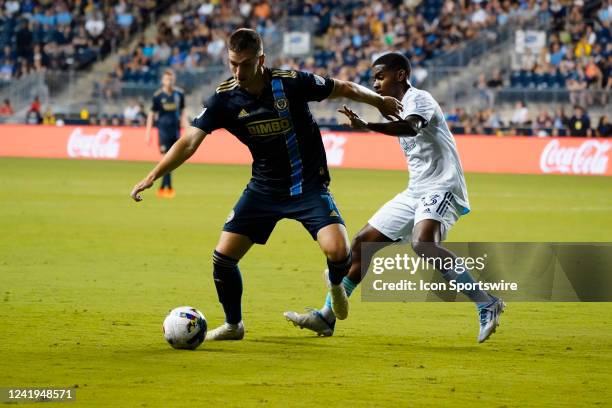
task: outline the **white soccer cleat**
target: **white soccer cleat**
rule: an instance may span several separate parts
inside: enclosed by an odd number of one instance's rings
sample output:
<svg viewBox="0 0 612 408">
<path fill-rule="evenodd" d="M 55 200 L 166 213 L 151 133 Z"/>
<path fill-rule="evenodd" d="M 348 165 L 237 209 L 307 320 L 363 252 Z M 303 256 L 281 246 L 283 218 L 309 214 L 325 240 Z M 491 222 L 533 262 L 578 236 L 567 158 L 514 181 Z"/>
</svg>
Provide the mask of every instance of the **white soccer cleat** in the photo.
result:
<svg viewBox="0 0 612 408">
<path fill-rule="evenodd" d="M 331 296 L 332 310 L 334 314 L 338 320 L 343 320 L 348 317 L 349 309 L 348 297 L 345 290 L 344 286 L 341 284 L 337 285 L 330 285 L 330 292 Z"/>
<path fill-rule="evenodd" d="M 290 311 L 284 313 L 285 318 L 296 326 L 302 329 L 305 328 L 314 332 L 319 336 L 326 337 L 332 336 L 334 332 L 335 321 L 332 323 L 328 322 L 318 310 L 310 309 L 307 313 L 301 314 L 296 312 Z"/>
<path fill-rule="evenodd" d="M 478 337 L 478 343 L 481 343 L 487 340 L 496 330 L 499 325 L 500 316 L 503 312 L 505 308 L 505 303 L 501 299 L 493 297 L 493 302 L 489 305 L 479 310 L 480 331 Z"/>
<path fill-rule="evenodd" d="M 334 285 L 330 282 L 329 277 L 329 270 L 325 268 L 324 275 L 325 279 L 330 291 L 332 307 L 332 311 L 338 320 L 345 320 L 348 316 L 349 310 L 349 306 L 348 297 L 346 293 L 345 289 L 342 283 L 338 285 Z"/>
<path fill-rule="evenodd" d="M 226 323 L 212 330 L 207 332 L 205 339 L 207 341 L 237 340 L 240 340 L 244 338 L 245 331 L 243 322 L 242 321 L 237 324 L 233 324 L 233 325 Z"/>
</svg>

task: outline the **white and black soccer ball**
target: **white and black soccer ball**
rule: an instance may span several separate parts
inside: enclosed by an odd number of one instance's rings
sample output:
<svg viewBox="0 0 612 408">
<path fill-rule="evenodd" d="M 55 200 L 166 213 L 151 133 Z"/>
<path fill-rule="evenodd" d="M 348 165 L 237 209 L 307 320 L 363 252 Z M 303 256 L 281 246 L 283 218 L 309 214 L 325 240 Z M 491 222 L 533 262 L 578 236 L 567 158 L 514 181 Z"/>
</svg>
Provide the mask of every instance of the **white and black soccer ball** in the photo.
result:
<svg viewBox="0 0 612 408">
<path fill-rule="evenodd" d="M 207 330 L 207 322 L 204 315 L 195 308 L 188 306 L 182 306 L 171 310 L 163 322 L 163 330 L 166 341 L 175 349 L 185 349 L 194 350 L 204 341 Z"/>
</svg>

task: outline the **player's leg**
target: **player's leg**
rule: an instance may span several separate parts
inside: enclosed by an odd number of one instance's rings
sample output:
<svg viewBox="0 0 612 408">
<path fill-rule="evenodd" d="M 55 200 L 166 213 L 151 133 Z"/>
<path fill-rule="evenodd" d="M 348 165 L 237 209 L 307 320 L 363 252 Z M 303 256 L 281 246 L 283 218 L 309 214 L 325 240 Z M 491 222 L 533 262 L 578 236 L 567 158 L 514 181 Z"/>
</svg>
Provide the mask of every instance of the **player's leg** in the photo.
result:
<svg viewBox="0 0 612 408">
<path fill-rule="evenodd" d="M 369 224 L 366 224 L 354 238 L 351 245 L 352 261 L 348 274 L 342 280 L 342 284 L 348 298 L 353 292 L 361 281 L 362 277 L 361 266 L 365 265 L 365 272 L 371 260 L 372 254 L 368 253 L 362 254 L 362 244 L 375 242 L 389 244 L 394 242 Z M 325 303 L 321 309 L 308 309 L 306 313 L 299 313 L 292 311 L 285 312 L 284 316 L 295 325 L 301 328 L 305 328 L 313 331 L 319 335 L 325 337 L 332 336 L 335 327 L 336 317 L 332 308 L 332 298 L 330 293 L 328 292 Z"/>
<path fill-rule="evenodd" d="M 364 276 L 362 273 L 362 266 L 364 266 L 363 271 L 367 273 L 373 254 L 368 251 L 365 253 L 362 252 L 362 245 L 368 243 L 390 244 L 394 242 L 368 223 L 354 237 L 351 245 L 352 261 L 348 274 L 341 280 L 348 298 L 360 283 Z M 324 306 L 319 310 L 323 317 L 330 323 L 335 323 L 336 317 L 331 306 L 331 297 L 328 292 Z"/>
<path fill-rule="evenodd" d="M 344 222 L 330 192 L 326 189 L 308 191 L 298 198 L 292 199 L 291 205 L 285 206 L 283 216 L 300 222 L 317 242 L 325 255 L 329 272 L 327 281 L 330 288 L 332 299 L 332 306 L 338 318 L 343 319 L 348 316 L 348 300 L 345 290 L 341 284 L 342 280 L 348 273 L 351 263 L 350 245 Z"/>
<path fill-rule="evenodd" d="M 389 244 L 400 239 L 412 230 L 414 215 L 414 201 L 404 193 L 399 194 L 379 209 L 373 216 L 368 223 L 354 238 L 351 246 L 352 260 L 348 274 L 342 280 L 342 284 L 348 297 L 360 282 L 362 278 L 361 273 L 362 266 L 369 266 L 372 254 L 362 254 L 362 244 L 368 242 L 376 242 Z M 284 316 L 290 321 L 301 328 L 307 328 L 322 336 L 332 336 L 335 327 L 336 317 L 331 306 L 332 297 L 328 292 L 324 306 L 319 310 L 312 310 L 302 314 L 291 311 L 285 312 Z"/>
<path fill-rule="evenodd" d="M 219 301 L 223 308 L 225 315 L 225 324 L 207 333 L 206 340 L 241 340 L 244 336 L 244 327 L 242 320 L 241 298 L 243 291 L 242 279 L 238 263 L 247 252 L 253 244 L 249 237 L 231 232 L 223 231 L 213 253 L 213 278 Z"/>
<path fill-rule="evenodd" d="M 348 273 L 351 265 L 351 255 L 348 235 L 345 226 L 339 223 L 328 225 L 320 229 L 317 234 L 317 241 L 327 260 L 327 280 L 329 281 L 330 305 L 338 319 L 343 320 L 348 316 L 348 298 L 342 282 Z"/>
<path fill-rule="evenodd" d="M 441 221 L 433 219 L 423 219 L 416 224 L 413 231 L 411 245 L 416 254 L 429 260 L 438 259 L 442 259 L 447 260 L 451 259 L 456 260 L 456 255 L 451 251 L 441 245 L 443 229 L 443 225 Z M 464 267 L 460 265 L 459 269 L 460 273 L 453 268 L 440 271 L 446 281 L 455 281 L 463 283 L 475 283 L 469 271 L 464 271 Z M 483 307 L 490 303 L 492 299 L 487 293 L 481 290 L 470 290 L 462 292 L 479 307 Z M 438 262 L 439 266 L 446 263 Z M 460 264 L 453 261 L 453 265 Z"/>
<path fill-rule="evenodd" d="M 459 217 L 458 212 L 452 202 L 453 200 L 451 193 L 433 193 L 423 197 L 416 209 L 415 224 L 412 234 L 411 245 L 416 254 L 429 260 L 438 259 L 445 260 L 436 264 L 441 265 L 451 264 L 448 259 L 456 260 L 457 256 L 451 251 L 441 245 L 448 231 Z M 504 305 L 501 300 L 479 289 L 463 290 L 462 293 L 475 303 L 479 312 L 481 328 L 478 338 L 479 343 L 487 339 L 494 330 L 499 320 L 499 314 L 503 311 Z M 469 271 L 467 271 L 462 263 L 453 261 L 453 268 L 440 270 L 445 280 L 468 284 L 475 282 Z"/>
<path fill-rule="evenodd" d="M 274 209 L 267 208 L 265 200 L 260 200 L 246 189 L 228 217 L 217 245 L 213 254 L 213 276 L 219 300 L 225 313 L 225 324 L 207 333 L 206 340 L 241 340 L 244 336 L 244 326 L 242 320 L 241 298 L 243 290 L 242 279 L 238 263 L 254 243 L 265 244 L 277 221 Z"/>
<path fill-rule="evenodd" d="M 179 132 L 180 128 L 168 129 L 164 129 L 160 128 L 159 134 L 160 148 L 160 153 L 165 154 L 174 144 L 178 140 Z M 172 173 L 168 172 L 162 176 L 161 184 L 160 189 L 161 190 L 160 195 L 166 198 L 172 198 L 176 195 L 172 185 Z"/>
</svg>

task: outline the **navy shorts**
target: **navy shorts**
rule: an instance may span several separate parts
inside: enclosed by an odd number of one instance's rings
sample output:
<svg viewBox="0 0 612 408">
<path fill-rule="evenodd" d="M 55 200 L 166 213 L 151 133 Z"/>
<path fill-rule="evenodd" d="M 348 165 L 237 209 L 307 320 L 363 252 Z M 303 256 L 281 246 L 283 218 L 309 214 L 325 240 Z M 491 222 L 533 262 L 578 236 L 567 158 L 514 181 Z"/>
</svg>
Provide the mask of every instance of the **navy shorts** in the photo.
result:
<svg viewBox="0 0 612 408">
<path fill-rule="evenodd" d="M 318 231 L 329 224 L 345 224 L 330 192 L 326 189 L 307 192 L 297 197 L 288 197 L 282 198 L 261 194 L 247 188 L 242 195 L 230 213 L 222 230 L 247 236 L 255 243 L 265 245 L 277 222 L 285 218 L 299 221 L 308 231 L 316 241 Z"/>
<path fill-rule="evenodd" d="M 179 138 L 180 130 L 178 126 L 169 127 L 163 126 L 158 127 L 159 141 L 159 147 L 161 153 L 166 153 Z"/>
</svg>

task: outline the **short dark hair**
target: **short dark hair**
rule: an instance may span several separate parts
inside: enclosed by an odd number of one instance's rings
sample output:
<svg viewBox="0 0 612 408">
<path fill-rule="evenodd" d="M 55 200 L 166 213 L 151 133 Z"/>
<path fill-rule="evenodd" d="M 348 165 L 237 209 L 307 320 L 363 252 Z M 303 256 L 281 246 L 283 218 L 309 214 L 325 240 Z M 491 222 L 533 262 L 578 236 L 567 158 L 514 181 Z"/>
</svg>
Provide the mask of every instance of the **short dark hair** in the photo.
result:
<svg viewBox="0 0 612 408">
<path fill-rule="evenodd" d="M 408 80 L 411 75 L 411 65 L 409 59 L 404 55 L 400 53 L 396 52 L 391 52 L 383 55 L 379 57 L 373 62 L 372 66 L 381 65 L 385 65 L 387 69 L 398 70 L 402 69 L 406 71 Z"/>
<path fill-rule="evenodd" d="M 251 51 L 258 54 L 258 53 L 263 52 L 263 42 L 261 36 L 255 30 L 244 28 L 240 28 L 233 32 L 230 37 L 228 46 L 229 50 L 236 52 Z"/>
</svg>

